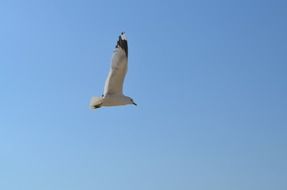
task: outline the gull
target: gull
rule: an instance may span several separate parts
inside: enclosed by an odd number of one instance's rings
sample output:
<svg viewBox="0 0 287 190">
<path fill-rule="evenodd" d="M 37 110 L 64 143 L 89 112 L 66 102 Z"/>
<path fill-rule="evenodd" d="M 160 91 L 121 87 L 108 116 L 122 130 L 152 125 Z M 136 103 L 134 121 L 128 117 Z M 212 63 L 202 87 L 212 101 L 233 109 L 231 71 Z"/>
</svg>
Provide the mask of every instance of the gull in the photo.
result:
<svg viewBox="0 0 287 190">
<path fill-rule="evenodd" d="M 115 48 L 113 52 L 112 59 L 111 67 L 107 78 L 105 84 L 104 90 L 104 94 L 100 97 L 92 97 L 90 102 L 90 106 L 92 109 L 96 109 L 105 106 L 117 106 L 126 105 L 130 104 L 137 105 L 133 100 L 133 99 L 123 94 L 123 84 L 125 76 L 127 72 L 128 64 L 128 43 L 127 38 L 124 32 L 123 31 L 120 35 Z"/>
</svg>

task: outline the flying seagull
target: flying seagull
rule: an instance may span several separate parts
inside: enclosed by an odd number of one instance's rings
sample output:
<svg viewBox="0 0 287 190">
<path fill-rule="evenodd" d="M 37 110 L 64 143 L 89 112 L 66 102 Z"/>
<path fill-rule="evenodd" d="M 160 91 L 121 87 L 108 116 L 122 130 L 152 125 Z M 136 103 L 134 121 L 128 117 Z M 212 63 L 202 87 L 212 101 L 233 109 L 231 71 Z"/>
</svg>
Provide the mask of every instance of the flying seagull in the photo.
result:
<svg viewBox="0 0 287 190">
<path fill-rule="evenodd" d="M 90 103 L 90 107 L 94 109 L 96 109 L 105 106 L 115 106 L 126 105 L 130 104 L 137 105 L 133 100 L 133 99 L 123 94 L 123 84 L 125 76 L 127 72 L 128 64 L 128 45 L 127 38 L 124 32 L 123 31 L 120 35 L 115 48 L 113 52 L 112 58 L 112 62 L 110 70 L 107 78 L 105 84 L 104 90 L 104 94 L 100 97 L 92 97 Z"/>
</svg>

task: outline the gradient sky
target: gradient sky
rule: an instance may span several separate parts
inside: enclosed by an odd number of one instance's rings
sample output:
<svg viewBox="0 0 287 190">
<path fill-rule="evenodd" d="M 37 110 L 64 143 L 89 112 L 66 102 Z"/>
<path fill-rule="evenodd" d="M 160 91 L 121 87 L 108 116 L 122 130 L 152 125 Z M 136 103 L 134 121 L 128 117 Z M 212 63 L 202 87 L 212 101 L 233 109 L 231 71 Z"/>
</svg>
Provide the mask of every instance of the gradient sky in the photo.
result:
<svg viewBox="0 0 287 190">
<path fill-rule="evenodd" d="M 217 0 L 180 0 L 168 1 L 150 0 L 140 1 L 48 0 L 44 1 L 34 0 L 0 0 L 0 85 L 1 89 L 0 128 L 0 189 L 7 190 L 199 190 L 249 190 L 287 190 L 287 17 L 287 0 Z M 88 106 L 91 96 L 101 95 L 109 68 L 112 52 L 119 34 L 122 30 L 126 32 L 129 42 L 129 70 L 125 82 L 125 94 L 132 97 L 139 105 L 90 110 Z"/>
</svg>

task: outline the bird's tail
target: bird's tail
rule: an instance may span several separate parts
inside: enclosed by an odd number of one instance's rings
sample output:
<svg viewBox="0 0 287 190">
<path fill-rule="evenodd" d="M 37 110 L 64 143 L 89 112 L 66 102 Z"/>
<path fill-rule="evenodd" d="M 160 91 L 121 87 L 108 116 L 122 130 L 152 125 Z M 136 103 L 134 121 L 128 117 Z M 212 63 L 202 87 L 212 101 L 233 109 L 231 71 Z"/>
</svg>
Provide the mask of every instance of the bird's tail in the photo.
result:
<svg viewBox="0 0 287 190">
<path fill-rule="evenodd" d="M 92 97 L 90 103 L 90 108 L 95 109 L 100 108 L 102 105 L 103 101 L 103 97 Z"/>
</svg>

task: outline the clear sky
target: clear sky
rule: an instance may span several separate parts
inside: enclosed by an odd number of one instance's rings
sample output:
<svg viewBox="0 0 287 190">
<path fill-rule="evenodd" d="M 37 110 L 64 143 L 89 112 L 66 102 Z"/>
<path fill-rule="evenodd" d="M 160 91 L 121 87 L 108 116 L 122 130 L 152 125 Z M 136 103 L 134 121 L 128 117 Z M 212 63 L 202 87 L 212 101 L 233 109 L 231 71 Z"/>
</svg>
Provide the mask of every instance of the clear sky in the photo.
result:
<svg viewBox="0 0 287 190">
<path fill-rule="evenodd" d="M 171 1 L 147 0 L 143 1 L 49 0 L 44 1 L 34 0 L 0 0 L 0 7 L 0 166 L 0 189 L 7 190 L 201 190 L 250 190 L 287 190 L 287 0 L 217 0 L 177 0 Z M 138 105 L 90 110 L 88 106 L 91 97 L 102 94 L 105 80 L 109 69 L 112 52 L 119 34 L 122 30 L 126 32 L 129 42 L 129 70 L 125 82 L 125 94 L 132 97 Z"/>
</svg>

